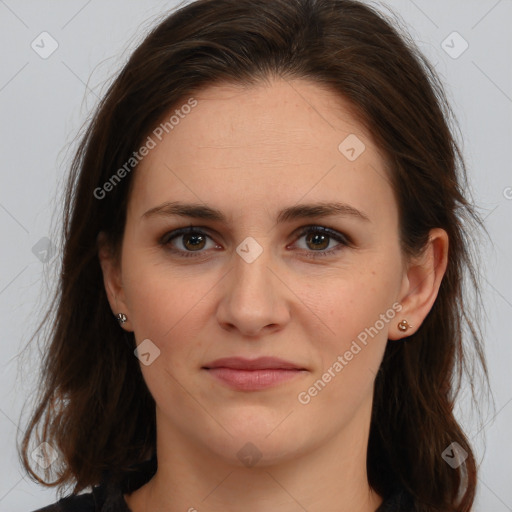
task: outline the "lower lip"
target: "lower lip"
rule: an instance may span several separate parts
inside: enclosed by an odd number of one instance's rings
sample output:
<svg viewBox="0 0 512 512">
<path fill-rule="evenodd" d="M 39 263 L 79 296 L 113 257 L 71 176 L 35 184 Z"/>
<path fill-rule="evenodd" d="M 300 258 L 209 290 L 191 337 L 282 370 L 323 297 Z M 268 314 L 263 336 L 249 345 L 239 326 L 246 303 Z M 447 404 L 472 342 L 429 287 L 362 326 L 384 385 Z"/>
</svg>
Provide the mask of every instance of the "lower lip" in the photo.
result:
<svg viewBox="0 0 512 512">
<path fill-rule="evenodd" d="M 292 369 L 273 369 L 245 370 L 220 367 L 218 368 L 211 368 L 207 370 L 211 375 L 227 384 L 231 387 L 239 390 L 252 391 L 269 388 L 288 381 L 304 373 L 304 370 Z"/>
</svg>

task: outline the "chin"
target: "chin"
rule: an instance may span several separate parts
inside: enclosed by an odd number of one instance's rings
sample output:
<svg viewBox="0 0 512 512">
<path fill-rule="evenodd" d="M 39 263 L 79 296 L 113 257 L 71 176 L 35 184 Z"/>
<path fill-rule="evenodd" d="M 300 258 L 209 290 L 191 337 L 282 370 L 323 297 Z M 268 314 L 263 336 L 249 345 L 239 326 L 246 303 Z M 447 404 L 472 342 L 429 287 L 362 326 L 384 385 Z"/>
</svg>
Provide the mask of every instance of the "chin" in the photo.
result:
<svg viewBox="0 0 512 512">
<path fill-rule="evenodd" d="M 240 414 L 235 423 L 224 420 L 226 422 L 218 421 L 228 429 L 229 434 L 220 428 L 216 428 L 214 433 L 204 442 L 215 455 L 224 460 L 226 464 L 242 467 L 266 467 L 290 461 L 304 453 L 315 444 L 315 432 L 307 432 L 305 428 L 292 419 L 293 414 L 286 418 L 290 411 L 285 411 L 276 422 L 273 416 L 271 421 L 260 416 L 256 419 Z"/>
</svg>

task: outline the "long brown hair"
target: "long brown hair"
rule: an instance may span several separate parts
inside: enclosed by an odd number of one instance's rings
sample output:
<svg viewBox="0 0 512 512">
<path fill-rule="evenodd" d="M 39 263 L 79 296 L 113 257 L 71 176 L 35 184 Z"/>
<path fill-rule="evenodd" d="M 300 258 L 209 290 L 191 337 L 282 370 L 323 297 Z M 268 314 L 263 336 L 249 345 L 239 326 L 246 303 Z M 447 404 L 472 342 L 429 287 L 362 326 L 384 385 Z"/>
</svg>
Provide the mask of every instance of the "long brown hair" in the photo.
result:
<svg viewBox="0 0 512 512">
<path fill-rule="evenodd" d="M 217 83 L 255 84 L 270 77 L 308 80 L 330 89 L 348 100 L 384 155 L 399 207 L 401 244 L 405 254 L 415 255 L 427 244 L 429 231 L 437 226 L 446 230 L 450 239 L 448 265 L 436 301 L 421 327 L 405 342 L 389 342 L 375 382 L 367 461 L 369 484 L 384 498 L 401 486 L 413 496 L 418 511 L 470 511 L 475 496 L 477 465 L 470 443 L 454 416 L 454 405 L 468 361 L 478 362 L 487 383 L 488 377 L 478 323 L 463 292 L 463 282 L 478 292 L 478 278 L 469 240 L 481 223 L 464 190 L 467 183 L 463 158 L 450 125 L 453 116 L 437 74 L 411 41 L 373 8 L 353 0 L 198 0 L 177 10 L 161 22 L 136 49 L 96 109 L 73 160 L 65 195 L 62 269 L 55 297 L 44 321 L 51 324 L 43 361 L 38 400 L 19 448 L 22 463 L 31 476 L 46 486 L 74 484 L 74 493 L 100 482 L 105 470 L 121 476 L 155 453 L 155 403 L 145 384 L 134 350 L 134 335 L 119 328 L 107 301 L 98 259 L 97 238 L 101 230 L 107 233 L 114 250 L 121 247 L 129 191 L 136 167 L 99 199 L 95 193 L 125 164 L 167 113 L 195 91 Z M 57 448 L 63 456 L 50 467 L 55 481 L 43 481 L 30 465 L 29 446 L 33 436 Z M 463 464 L 454 469 L 441 458 L 445 449 L 455 441 L 469 454 Z M 470 374 L 468 380 L 474 393 L 475 377 Z"/>
</svg>

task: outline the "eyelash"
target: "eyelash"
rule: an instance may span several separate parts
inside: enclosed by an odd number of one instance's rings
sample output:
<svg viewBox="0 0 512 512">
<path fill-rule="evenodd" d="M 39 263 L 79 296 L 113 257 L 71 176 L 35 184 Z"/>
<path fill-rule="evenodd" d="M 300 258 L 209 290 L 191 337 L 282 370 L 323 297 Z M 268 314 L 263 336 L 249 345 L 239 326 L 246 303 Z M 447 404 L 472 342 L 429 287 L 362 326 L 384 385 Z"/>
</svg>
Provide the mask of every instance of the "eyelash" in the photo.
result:
<svg viewBox="0 0 512 512">
<path fill-rule="evenodd" d="M 310 233 L 325 235 L 337 241 L 340 245 L 328 250 L 306 251 L 305 256 L 309 258 L 315 259 L 319 257 L 324 257 L 332 255 L 345 247 L 353 247 L 352 241 L 348 236 L 324 226 L 310 225 L 302 227 L 297 240 Z M 193 234 L 200 235 L 210 238 L 210 236 L 202 231 L 198 227 L 190 226 L 191 227 L 181 228 L 165 234 L 159 239 L 159 244 L 166 247 L 169 251 L 181 257 L 201 257 L 205 251 L 186 251 L 174 249 L 169 247 L 171 241 L 181 236 Z"/>
</svg>

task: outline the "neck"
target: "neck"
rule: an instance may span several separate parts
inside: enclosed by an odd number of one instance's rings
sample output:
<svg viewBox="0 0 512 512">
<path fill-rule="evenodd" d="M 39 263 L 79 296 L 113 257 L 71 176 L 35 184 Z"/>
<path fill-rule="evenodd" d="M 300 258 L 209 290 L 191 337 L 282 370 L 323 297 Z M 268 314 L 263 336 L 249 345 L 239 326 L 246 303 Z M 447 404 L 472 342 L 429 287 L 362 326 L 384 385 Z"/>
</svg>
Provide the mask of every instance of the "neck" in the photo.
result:
<svg viewBox="0 0 512 512">
<path fill-rule="evenodd" d="M 175 431 L 157 409 L 157 445 L 158 469 L 152 479 L 145 485 L 125 498 L 132 512 L 166 511 L 215 512 L 244 508 L 244 512 L 266 512 L 270 509 L 281 512 L 332 510 L 338 512 L 374 512 L 382 502 L 382 498 L 370 488 L 367 478 L 366 459 L 371 403 L 359 412 L 366 418 L 357 417 L 339 433 L 319 446 L 287 458 L 280 455 L 275 457 L 273 461 L 263 458 L 250 468 L 242 465 L 238 459 L 221 458 L 218 453 L 194 439 L 190 439 Z M 232 451 L 226 446 L 226 453 Z M 363 423 L 368 428 L 360 428 Z"/>
</svg>

